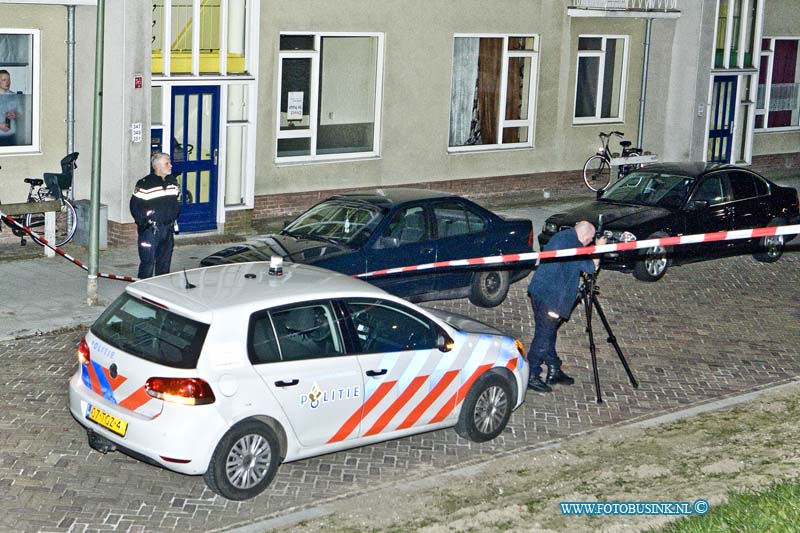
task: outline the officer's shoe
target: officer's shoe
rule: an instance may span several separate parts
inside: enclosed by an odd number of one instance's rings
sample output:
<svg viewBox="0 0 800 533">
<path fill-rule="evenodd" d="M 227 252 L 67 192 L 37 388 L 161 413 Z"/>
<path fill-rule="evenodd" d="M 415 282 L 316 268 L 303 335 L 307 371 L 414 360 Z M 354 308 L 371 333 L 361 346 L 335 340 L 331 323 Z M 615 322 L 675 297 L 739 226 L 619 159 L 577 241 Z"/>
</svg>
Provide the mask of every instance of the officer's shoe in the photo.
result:
<svg viewBox="0 0 800 533">
<path fill-rule="evenodd" d="M 530 375 L 528 383 L 528 389 L 538 392 L 544 393 L 549 392 L 552 390 L 548 385 L 543 382 L 539 375 Z"/>
<path fill-rule="evenodd" d="M 546 382 L 547 385 L 554 385 L 559 384 L 570 385 L 574 384 L 575 380 L 571 377 L 567 375 L 558 367 L 550 366 L 547 373 Z"/>
</svg>

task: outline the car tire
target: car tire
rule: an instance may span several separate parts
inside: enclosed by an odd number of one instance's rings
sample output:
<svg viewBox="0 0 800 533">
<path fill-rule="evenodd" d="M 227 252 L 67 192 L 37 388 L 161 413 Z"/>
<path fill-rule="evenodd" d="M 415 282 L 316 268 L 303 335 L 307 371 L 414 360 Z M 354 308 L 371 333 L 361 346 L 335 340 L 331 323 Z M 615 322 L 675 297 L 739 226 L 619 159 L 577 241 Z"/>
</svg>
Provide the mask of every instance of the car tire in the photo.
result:
<svg viewBox="0 0 800 533">
<path fill-rule="evenodd" d="M 662 278 L 666 272 L 671 262 L 668 256 L 669 249 L 662 246 L 657 246 L 642 250 L 634 266 L 633 276 L 638 280 L 648 282 L 655 282 Z M 648 237 L 648 239 L 656 239 L 668 236 L 663 233 L 657 233 Z"/>
<path fill-rule="evenodd" d="M 496 307 L 504 301 L 508 293 L 510 285 L 510 277 L 508 271 L 501 270 L 497 271 L 481 271 L 473 274 L 469 299 L 474 305 L 486 308 Z"/>
<path fill-rule="evenodd" d="M 278 439 L 271 428 L 255 420 L 251 420 L 235 425 L 225 434 L 216 447 L 204 476 L 207 486 L 216 493 L 230 500 L 245 500 L 257 496 L 269 485 L 274 477 L 280 462 L 280 448 Z"/>
<path fill-rule="evenodd" d="M 505 428 L 510 418 L 514 402 L 512 396 L 512 388 L 506 379 L 500 375 L 492 373 L 480 378 L 470 389 L 462 406 L 455 429 L 457 435 L 474 442 L 483 442 L 491 440 L 498 436 Z"/>
<path fill-rule="evenodd" d="M 769 263 L 777 262 L 781 258 L 785 243 L 785 238 L 781 234 L 769 237 L 765 236 L 758 239 L 756 247 L 758 251 L 753 254 L 754 259 L 760 262 Z M 785 223 L 780 219 L 774 219 L 767 226 L 779 226 Z"/>
</svg>

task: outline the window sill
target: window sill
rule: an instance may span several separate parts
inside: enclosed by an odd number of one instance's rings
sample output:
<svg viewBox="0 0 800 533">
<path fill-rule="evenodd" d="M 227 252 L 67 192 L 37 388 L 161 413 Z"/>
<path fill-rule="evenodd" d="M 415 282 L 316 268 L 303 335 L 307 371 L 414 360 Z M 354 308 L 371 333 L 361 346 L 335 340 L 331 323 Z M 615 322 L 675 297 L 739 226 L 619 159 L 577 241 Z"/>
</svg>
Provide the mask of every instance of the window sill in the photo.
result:
<svg viewBox="0 0 800 533">
<path fill-rule="evenodd" d="M 380 160 L 381 156 L 377 154 L 370 154 L 362 157 L 351 155 L 346 157 L 328 158 L 321 158 L 317 157 L 311 158 L 290 158 L 276 158 L 274 161 L 276 166 L 281 167 L 285 167 L 310 165 L 341 163 L 352 163 L 356 162 Z"/>
<path fill-rule="evenodd" d="M 587 126 L 605 124 L 626 124 L 623 118 L 617 117 L 604 119 L 593 118 L 583 119 L 573 118 L 572 126 Z"/>
<path fill-rule="evenodd" d="M 513 145 L 509 146 L 505 145 L 487 145 L 463 147 L 448 147 L 447 151 L 448 155 L 457 155 L 483 153 L 494 152 L 528 151 L 535 148 L 533 145 L 529 145 Z"/>
<path fill-rule="evenodd" d="M 792 127 L 770 128 L 754 129 L 754 134 L 767 134 L 790 133 L 795 133 L 800 132 L 800 126 L 790 126 Z"/>
</svg>

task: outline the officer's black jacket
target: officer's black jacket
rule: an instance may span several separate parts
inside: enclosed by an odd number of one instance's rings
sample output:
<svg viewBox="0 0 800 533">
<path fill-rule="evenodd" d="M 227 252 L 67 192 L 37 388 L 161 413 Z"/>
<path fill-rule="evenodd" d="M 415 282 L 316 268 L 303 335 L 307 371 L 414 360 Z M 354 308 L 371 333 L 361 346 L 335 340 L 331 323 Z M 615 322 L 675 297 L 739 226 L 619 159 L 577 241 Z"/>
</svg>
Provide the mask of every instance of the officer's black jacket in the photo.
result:
<svg viewBox="0 0 800 533">
<path fill-rule="evenodd" d="M 172 225 L 179 215 L 180 209 L 179 197 L 180 193 L 180 187 L 176 179 L 171 174 L 163 179 L 159 176 L 151 173 L 137 182 L 132 196 L 130 200 L 130 211 L 140 231 L 146 227 L 149 222 L 155 222 L 160 225 Z"/>
</svg>

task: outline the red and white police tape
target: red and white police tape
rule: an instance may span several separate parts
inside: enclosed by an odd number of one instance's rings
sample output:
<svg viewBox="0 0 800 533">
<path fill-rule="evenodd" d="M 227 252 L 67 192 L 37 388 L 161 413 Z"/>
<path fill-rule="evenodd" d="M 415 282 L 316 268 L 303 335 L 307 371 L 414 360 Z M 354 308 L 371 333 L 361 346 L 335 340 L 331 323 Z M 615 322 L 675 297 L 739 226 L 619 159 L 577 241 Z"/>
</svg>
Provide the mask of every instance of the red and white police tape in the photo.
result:
<svg viewBox="0 0 800 533">
<path fill-rule="evenodd" d="M 437 262 L 378 270 L 360 274 L 353 277 L 366 278 L 417 271 L 470 266 L 506 264 L 544 259 L 570 257 L 651 248 L 658 246 L 662 247 L 755 238 L 800 234 L 800 224 L 783 226 L 774 226 L 750 229 L 677 236 L 584 247 L 550 251 L 500 255 Z M 38 242 L 50 248 L 63 257 L 87 271 L 88 267 L 78 260 L 72 257 L 63 250 L 50 244 L 47 240 L 9 216 L 0 212 L 0 218 L 10 222 L 33 237 Z M 127 282 L 139 281 L 136 277 L 99 273 L 98 277 Z"/>
<path fill-rule="evenodd" d="M 32 237 L 34 241 L 51 249 L 61 256 L 88 272 L 88 268 L 84 263 L 68 254 L 60 248 L 51 244 L 47 239 L 22 224 L 9 215 L 6 215 L 0 211 L 0 219 L 9 222 Z M 128 276 L 119 276 L 114 274 L 98 273 L 98 277 L 121 281 L 131 282 L 140 280 L 139 278 Z"/>
<path fill-rule="evenodd" d="M 651 248 L 657 246 L 663 247 L 711 242 L 767 237 L 779 235 L 791 235 L 800 233 L 800 224 L 784 226 L 775 226 L 751 229 L 688 235 L 601 245 L 550 251 L 511 254 L 445 261 L 379 270 L 357 275 L 357 277 L 362 278 L 442 268 L 469 266 L 504 264 L 543 259 L 599 254 L 611 252 Z"/>
</svg>

